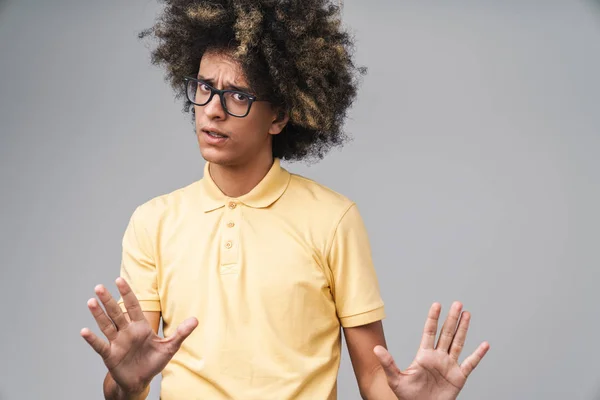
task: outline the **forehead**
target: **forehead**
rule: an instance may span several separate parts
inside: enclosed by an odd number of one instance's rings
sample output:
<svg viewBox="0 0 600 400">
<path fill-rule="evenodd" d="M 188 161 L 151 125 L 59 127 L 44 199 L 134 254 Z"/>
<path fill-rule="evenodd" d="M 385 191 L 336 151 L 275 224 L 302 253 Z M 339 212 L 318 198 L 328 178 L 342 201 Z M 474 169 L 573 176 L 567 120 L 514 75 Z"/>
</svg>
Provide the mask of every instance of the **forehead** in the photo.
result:
<svg viewBox="0 0 600 400">
<path fill-rule="evenodd" d="M 240 63 L 226 53 L 212 51 L 208 51 L 203 56 L 200 62 L 199 70 L 199 74 L 208 79 L 216 80 L 223 80 L 229 83 L 241 85 L 247 85 L 247 81 L 242 69 Z"/>
</svg>

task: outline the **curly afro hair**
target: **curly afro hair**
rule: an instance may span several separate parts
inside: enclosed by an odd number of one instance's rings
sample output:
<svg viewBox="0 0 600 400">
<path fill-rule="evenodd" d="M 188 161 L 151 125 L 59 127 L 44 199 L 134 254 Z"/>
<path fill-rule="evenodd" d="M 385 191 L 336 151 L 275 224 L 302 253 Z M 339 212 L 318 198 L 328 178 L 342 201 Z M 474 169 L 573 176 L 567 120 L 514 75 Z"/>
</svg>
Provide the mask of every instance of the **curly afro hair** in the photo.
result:
<svg viewBox="0 0 600 400">
<path fill-rule="evenodd" d="M 184 99 L 184 112 L 195 109 L 186 97 L 183 81 L 184 76 L 195 76 L 198 72 L 200 60 L 206 51 L 226 51 L 237 60 L 256 94 L 287 111 L 291 117 L 284 130 L 273 138 L 273 156 L 286 160 L 301 160 L 315 157 L 320 159 L 333 146 L 342 145 L 347 137 L 342 128 L 347 112 L 355 98 L 360 77 L 366 72 L 365 68 L 355 66 L 352 57 L 354 43 L 352 37 L 341 28 L 339 6 L 323 0 L 163 0 L 166 6 L 154 26 L 140 33 L 140 38 L 153 37 L 159 41 L 151 56 L 152 64 L 166 66 L 166 79 L 176 91 L 176 97 Z"/>
</svg>

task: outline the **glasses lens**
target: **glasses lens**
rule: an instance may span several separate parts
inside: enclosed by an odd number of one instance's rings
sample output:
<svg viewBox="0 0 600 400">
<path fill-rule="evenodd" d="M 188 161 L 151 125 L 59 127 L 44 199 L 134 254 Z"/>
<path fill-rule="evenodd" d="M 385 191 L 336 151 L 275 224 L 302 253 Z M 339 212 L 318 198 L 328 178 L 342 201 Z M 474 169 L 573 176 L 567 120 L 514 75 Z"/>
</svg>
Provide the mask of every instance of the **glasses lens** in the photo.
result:
<svg viewBox="0 0 600 400">
<path fill-rule="evenodd" d="M 189 100 L 194 103 L 198 105 L 203 105 L 207 103 L 210 97 L 211 92 L 209 87 L 205 84 L 201 82 L 191 80 L 187 82 L 187 95 Z"/>
<path fill-rule="evenodd" d="M 235 116 L 242 116 L 247 115 L 250 104 L 250 98 L 246 94 L 239 92 L 226 92 L 224 96 L 225 104 L 228 112 Z"/>
<path fill-rule="evenodd" d="M 225 104 L 225 111 L 231 115 L 241 117 L 247 115 L 251 102 L 249 97 L 246 93 L 233 91 L 223 93 L 223 101 Z M 207 104 L 211 95 L 211 88 L 205 83 L 193 80 L 187 80 L 187 96 L 190 101 L 196 105 L 203 106 Z"/>
</svg>

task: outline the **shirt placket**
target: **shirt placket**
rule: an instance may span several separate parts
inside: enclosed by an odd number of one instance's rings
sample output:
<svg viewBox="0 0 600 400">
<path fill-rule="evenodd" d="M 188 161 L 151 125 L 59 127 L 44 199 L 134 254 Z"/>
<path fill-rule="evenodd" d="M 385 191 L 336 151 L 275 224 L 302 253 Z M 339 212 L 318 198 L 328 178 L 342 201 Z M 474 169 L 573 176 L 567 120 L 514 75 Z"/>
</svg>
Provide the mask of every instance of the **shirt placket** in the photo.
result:
<svg viewBox="0 0 600 400">
<path fill-rule="evenodd" d="M 222 232 L 223 232 L 220 253 L 220 258 L 221 262 L 220 269 L 221 274 L 235 274 L 239 272 L 238 264 L 240 247 L 240 240 L 239 229 L 241 221 L 241 204 L 240 204 L 234 200 L 229 200 L 227 203 L 224 214 Z"/>
</svg>

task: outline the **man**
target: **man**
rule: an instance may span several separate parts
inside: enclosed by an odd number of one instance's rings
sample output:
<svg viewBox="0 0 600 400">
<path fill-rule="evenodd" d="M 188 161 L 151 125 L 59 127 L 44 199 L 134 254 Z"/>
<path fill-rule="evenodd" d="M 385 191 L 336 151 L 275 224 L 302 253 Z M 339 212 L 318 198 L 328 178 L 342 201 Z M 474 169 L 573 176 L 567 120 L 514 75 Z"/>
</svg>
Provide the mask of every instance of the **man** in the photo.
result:
<svg viewBox="0 0 600 400">
<path fill-rule="evenodd" d="M 296 160 L 323 155 L 329 147 L 343 143 L 342 125 L 348 108 L 356 96 L 357 77 L 362 71 L 351 62 L 351 38 L 340 30 L 336 7 L 323 0 L 217 0 L 213 1 L 169 1 L 156 26 L 141 36 L 153 34 L 160 41 L 153 53 L 153 63 L 166 65 L 170 81 L 185 101 L 185 109 L 192 111 L 200 151 L 206 162 L 203 179 L 178 190 L 152 199 L 135 209 L 124 235 L 121 274 L 116 283 L 122 298 L 117 302 L 101 284 L 94 289 L 104 309 L 94 297 L 87 303 L 108 343 L 84 328 L 80 335 L 100 354 L 108 370 L 103 388 L 106 399 L 145 399 L 151 379 L 162 372 L 161 400 L 203 399 L 336 399 L 342 326 L 361 395 L 366 399 L 455 399 L 471 373 L 490 347 L 485 342 L 459 366 L 458 359 L 465 341 L 470 317 L 456 301 L 435 343 L 441 306 L 435 302 L 430 309 L 418 354 L 407 370 L 400 372 L 387 350 L 381 321 L 385 315 L 364 226 L 355 204 L 344 196 L 303 177 L 291 174 L 279 165 L 281 159 Z M 165 339 L 157 336 L 161 317 Z"/>
</svg>

